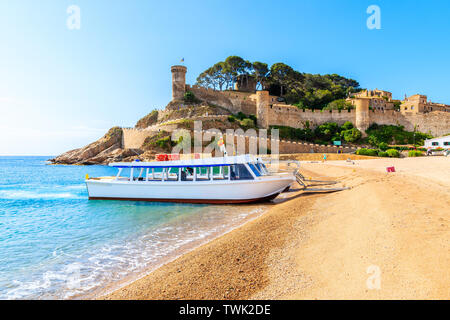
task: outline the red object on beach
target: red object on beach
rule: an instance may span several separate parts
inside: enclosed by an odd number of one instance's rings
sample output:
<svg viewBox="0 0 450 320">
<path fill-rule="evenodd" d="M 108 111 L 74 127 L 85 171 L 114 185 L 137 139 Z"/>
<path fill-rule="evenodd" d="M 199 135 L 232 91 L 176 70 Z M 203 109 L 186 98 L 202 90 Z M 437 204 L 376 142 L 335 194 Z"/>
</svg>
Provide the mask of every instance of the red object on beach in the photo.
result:
<svg viewBox="0 0 450 320">
<path fill-rule="evenodd" d="M 388 173 L 391 172 L 396 172 L 395 167 L 393 166 L 391 167 L 387 167 L 386 169 Z"/>
<path fill-rule="evenodd" d="M 194 156 L 195 159 L 200 159 L 200 154 L 199 153 L 195 153 Z"/>
<path fill-rule="evenodd" d="M 168 161 L 169 159 L 168 155 L 166 154 L 156 154 L 155 158 L 157 162 L 158 161 Z"/>
</svg>

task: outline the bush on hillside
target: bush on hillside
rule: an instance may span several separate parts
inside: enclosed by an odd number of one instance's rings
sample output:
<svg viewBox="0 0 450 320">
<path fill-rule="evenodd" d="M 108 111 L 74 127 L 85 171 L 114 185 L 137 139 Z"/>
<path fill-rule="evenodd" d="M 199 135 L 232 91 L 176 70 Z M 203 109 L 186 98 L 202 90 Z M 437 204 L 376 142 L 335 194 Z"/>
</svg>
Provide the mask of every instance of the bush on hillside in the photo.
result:
<svg viewBox="0 0 450 320">
<path fill-rule="evenodd" d="M 246 118 L 240 121 L 240 126 L 244 129 L 246 130 L 251 128 L 255 128 L 255 124 L 253 120 L 248 118 Z"/>
<path fill-rule="evenodd" d="M 197 99 L 193 92 L 189 91 L 186 91 L 184 95 L 184 102 L 189 103 L 196 103 L 200 102 L 199 99 Z"/>
<path fill-rule="evenodd" d="M 343 131 L 341 134 L 346 142 L 355 142 L 360 139 L 362 135 L 360 131 L 356 128 L 351 128 L 353 129 Z"/>
<path fill-rule="evenodd" d="M 350 130 L 354 128 L 353 123 L 349 121 L 346 121 L 342 126 L 341 128 L 344 130 Z"/>
<path fill-rule="evenodd" d="M 257 121 L 257 117 L 254 115 L 252 114 L 247 117 L 252 120 L 253 120 L 256 125 Z"/>
<path fill-rule="evenodd" d="M 313 134 L 312 130 L 308 128 L 302 129 L 284 126 L 269 126 L 269 131 L 275 129 L 279 130 L 279 138 L 281 139 L 292 140 L 300 140 L 313 141 L 314 134 Z"/>
<path fill-rule="evenodd" d="M 238 112 L 236 115 L 236 118 L 240 120 L 243 120 L 248 117 L 242 112 Z"/>
<path fill-rule="evenodd" d="M 360 148 L 362 149 L 358 149 L 356 152 L 357 155 L 374 156 L 374 157 L 378 156 L 378 151 L 374 149 Z"/>
<path fill-rule="evenodd" d="M 378 148 L 383 151 L 387 151 L 385 150 L 389 149 L 389 147 L 387 143 L 383 142 L 382 142 L 378 144 Z"/>
<path fill-rule="evenodd" d="M 370 126 L 368 130 L 366 130 L 367 136 L 368 134 L 367 140 L 371 145 L 376 146 L 383 142 L 387 144 L 412 144 L 414 143 L 419 144 L 423 144 L 423 141 L 432 137 L 431 135 L 416 131 L 417 132 L 413 132 L 405 131 L 403 126 L 387 125 L 379 125 L 375 123 Z"/>
<path fill-rule="evenodd" d="M 387 153 L 389 157 L 394 158 L 399 158 L 400 156 L 400 152 L 398 150 L 394 149 L 389 149 L 385 152 Z"/>
<path fill-rule="evenodd" d="M 419 157 L 424 156 L 423 152 L 415 150 L 412 150 L 408 152 L 408 157 Z"/>
</svg>

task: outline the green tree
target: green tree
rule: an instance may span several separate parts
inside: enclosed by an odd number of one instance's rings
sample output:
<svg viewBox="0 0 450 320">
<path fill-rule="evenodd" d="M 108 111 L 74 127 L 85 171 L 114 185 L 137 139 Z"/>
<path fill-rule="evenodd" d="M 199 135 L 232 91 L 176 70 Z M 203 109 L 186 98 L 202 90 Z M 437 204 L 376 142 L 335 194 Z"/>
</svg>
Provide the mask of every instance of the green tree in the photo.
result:
<svg viewBox="0 0 450 320">
<path fill-rule="evenodd" d="M 328 104 L 324 109 L 329 110 L 346 110 L 349 108 L 353 108 L 354 106 L 349 102 L 344 99 L 337 99 L 339 100 L 335 100 L 329 103 Z"/>
<path fill-rule="evenodd" d="M 254 62 L 253 63 L 253 74 L 257 82 L 257 86 L 258 84 L 262 90 L 263 89 L 267 80 L 270 70 L 269 72 L 268 64 L 256 61 Z"/>
<path fill-rule="evenodd" d="M 213 66 L 209 68 L 200 74 L 197 78 L 197 85 L 199 85 L 208 88 L 212 88 L 216 90 L 222 90 L 224 85 L 229 81 L 227 75 L 224 71 L 224 62 L 218 62 Z"/>
<path fill-rule="evenodd" d="M 300 72 L 281 62 L 273 64 L 269 69 L 268 64 L 257 61 L 252 63 L 238 56 L 230 56 L 223 62 L 219 62 L 201 73 L 197 79 L 197 84 L 204 87 L 217 89 L 219 90 L 232 88 L 236 81 L 249 81 L 250 76 L 256 79 L 258 88 L 267 88 L 272 95 L 282 96 L 287 103 L 317 109 L 326 107 L 335 100 L 340 100 L 344 99 L 351 93 L 359 91 L 360 87 L 357 81 L 340 76 L 336 74 L 327 75 L 309 74 Z M 337 109 L 342 109 L 342 103 L 337 105 Z M 347 109 L 352 106 L 346 105 Z M 332 104 L 329 108 L 334 108 Z"/>
<path fill-rule="evenodd" d="M 349 121 L 346 121 L 342 126 L 341 128 L 344 130 L 349 130 L 353 128 L 354 128 L 353 123 Z"/>
<path fill-rule="evenodd" d="M 271 66 L 270 72 L 271 80 L 275 82 L 280 85 L 281 91 L 280 96 L 283 96 L 284 92 L 284 90 L 289 84 L 290 83 L 294 73 L 294 70 L 289 66 L 283 63 L 275 63 L 275 64 Z"/>
<path fill-rule="evenodd" d="M 225 59 L 224 66 L 224 71 L 228 76 L 231 80 L 231 86 L 236 82 L 239 75 L 243 75 L 245 77 L 241 77 L 241 81 L 248 80 L 248 76 L 252 70 L 252 64 L 249 62 L 238 56 L 230 56 Z"/>
<path fill-rule="evenodd" d="M 343 136 L 345 141 L 350 143 L 358 141 L 361 137 L 361 132 L 356 128 L 351 128 L 353 129 L 343 131 Z"/>
<path fill-rule="evenodd" d="M 382 142 L 378 144 L 378 148 L 383 151 L 386 151 L 389 147 L 387 143 L 383 142 Z"/>
</svg>

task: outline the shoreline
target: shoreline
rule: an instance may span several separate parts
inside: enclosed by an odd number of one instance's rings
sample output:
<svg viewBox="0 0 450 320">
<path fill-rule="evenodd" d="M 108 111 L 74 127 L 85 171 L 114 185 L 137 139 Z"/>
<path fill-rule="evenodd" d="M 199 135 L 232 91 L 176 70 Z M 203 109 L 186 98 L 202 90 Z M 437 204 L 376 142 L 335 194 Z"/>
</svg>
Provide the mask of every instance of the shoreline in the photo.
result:
<svg viewBox="0 0 450 320">
<path fill-rule="evenodd" d="M 444 158 L 429 160 L 425 158 L 411 159 L 397 159 L 365 160 L 354 164 L 346 162 L 304 163 L 302 173 L 308 176 L 341 180 L 343 186 L 352 186 L 351 190 L 328 194 L 293 194 L 293 199 L 272 205 L 266 213 L 164 265 L 146 276 L 98 299 L 449 299 L 450 278 L 447 272 L 450 262 L 449 248 L 448 207 L 450 203 L 448 173 L 442 173 L 442 169 L 450 167 Z M 379 266 L 382 273 L 381 290 L 367 289 L 368 270 L 372 266 Z M 398 170 L 398 174 L 387 174 L 382 170 L 393 163 Z"/>
<path fill-rule="evenodd" d="M 271 208 L 266 204 L 259 205 L 253 204 L 244 204 L 243 207 L 254 207 L 245 218 L 223 231 L 217 232 L 201 240 L 196 240 L 184 246 L 179 248 L 173 253 L 164 258 L 161 262 L 151 266 L 146 270 L 137 274 L 127 276 L 121 280 L 113 283 L 107 284 L 104 288 L 100 289 L 93 293 L 87 295 L 71 298 L 74 299 L 92 299 L 97 300 L 109 295 L 137 281 L 148 276 L 149 275 L 160 268 L 164 268 L 168 264 L 195 250 L 213 241 L 234 231 L 247 223 L 252 221 L 265 214 Z"/>
<path fill-rule="evenodd" d="M 267 204 L 265 212 L 227 232 L 168 262 L 139 279 L 108 294 L 96 297 L 99 299 L 230 299 L 239 299 L 248 298 L 267 283 L 266 279 L 257 275 L 265 270 L 264 259 L 269 252 L 269 248 L 260 244 L 267 241 L 259 241 L 258 237 L 265 238 L 264 232 L 260 232 L 260 228 L 256 228 L 257 234 L 250 232 L 255 225 L 260 227 L 264 225 L 268 230 L 267 234 L 272 234 L 271 241 L 271 247 L 282 245 L 286 232 L 281 232 L 275 236 L 270 232 L 277 228 L 282 222 L 277 220 L 277 216 L 272 212 L 282 213 L 284 205 L 290 205 L 291 198 L 304 197 L 304 206 L 308 206 L 307 201 L 321 196 L 291 192 L 291 196 L 276 199 L 275 203 Z M 174 286 L 170 285 L 161 290 L 155 288 L 154 294 L 145 293 L 149 280 L 158 287 L 166 277 L 175 277 Z M 213 275 L 208 272 L 211 264 L 215 268 L 220 269 L 221 273 Z M 239 243 L 251 244 L 252 253 L 249 254 L 246 247 L 242 247 Z M 224 286 L 224 279 L 228 279 L 235 284 L 228 286 Z M 289 210 L 284 211 L 291 220 L 295 215 Z M 189 292 L 181 293 L 178 286 L 184 286 Z M 194 270 L 182 267 L 187 263 L 191 264 Z M 200 289 L 204 286 L 210 288 L 209 292 L 204 292 Z M 253 277 L 241 277 L 242 274 L 253 274 Z M 187 279 L 188 275 L 195 274 L 193 279 Z M 192 286 L 198 287 L 198 291 L 191 289 Z M 205 272 L 209 274 L 207 278 L 203 277 Z M 228 265 L 227 269 L 223 270 L 222 266 Z M 189 285 L 183 282 L 189 280 Z M 205 255 L 207 261 L 202 260 Z M 222 288 L 216 291 L 215 288 Z M 267 225 L 267 220 L 271 221 Z M 238 240 L 235 235 L 239 235 Z M 253 234 L 257 238 L 252 238 Z"/>
</svg>

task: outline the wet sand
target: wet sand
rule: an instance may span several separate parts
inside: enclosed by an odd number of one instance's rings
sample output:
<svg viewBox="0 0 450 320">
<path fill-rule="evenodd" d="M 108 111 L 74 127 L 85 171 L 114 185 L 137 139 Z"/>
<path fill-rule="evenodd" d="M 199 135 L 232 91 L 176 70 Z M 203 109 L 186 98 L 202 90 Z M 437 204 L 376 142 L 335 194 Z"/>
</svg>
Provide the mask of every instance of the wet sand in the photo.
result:
<svg viewBox="0 0 450 320">
<path fill-rule="evenodd" d="M 324 163 L 302 163 L 304 176 L 336 178 L 352 189 L 332 194 L 307 194 L 303 192 L 284 193 L 278 204 L 272 204 L 267 213 L 163 266 L 150 274 L 102 298 L 109 299 L 446 299 L 450 298 L 450 191 L 450 159 L 442 157 L 426 158 L 361 160 L 351 162 L 335 161 Z M 398 172 L 389 174 L 384 169 L 392 164 Z"/>
</svg>

